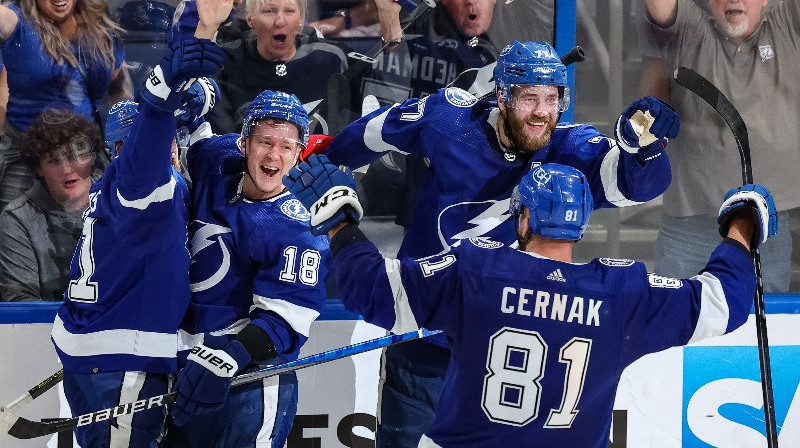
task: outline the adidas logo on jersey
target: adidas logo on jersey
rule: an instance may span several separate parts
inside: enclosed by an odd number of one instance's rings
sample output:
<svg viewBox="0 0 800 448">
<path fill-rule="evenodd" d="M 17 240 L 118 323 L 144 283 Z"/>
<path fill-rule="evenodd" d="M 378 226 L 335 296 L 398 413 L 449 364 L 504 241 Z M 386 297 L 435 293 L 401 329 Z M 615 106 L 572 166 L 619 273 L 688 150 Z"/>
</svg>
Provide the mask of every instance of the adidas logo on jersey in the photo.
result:
<svg viewBox="0 0 800 448">
<path fill-rule="evenodd" d="M 561 282 L 566 282 L 566 280 L 563 276 L 560 270 L 561 269 L 556 269 L 556 270 L 550 273 L 546 278 L 549 280 Z"/>
</svg>

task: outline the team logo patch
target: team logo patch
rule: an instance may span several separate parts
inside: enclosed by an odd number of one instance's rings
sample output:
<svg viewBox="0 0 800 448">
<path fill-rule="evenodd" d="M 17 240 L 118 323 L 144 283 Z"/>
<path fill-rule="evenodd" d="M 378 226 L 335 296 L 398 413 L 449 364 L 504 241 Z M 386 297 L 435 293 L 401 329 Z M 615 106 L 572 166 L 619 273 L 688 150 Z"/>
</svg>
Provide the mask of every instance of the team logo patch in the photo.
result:
<svg viewBox="0 0 800 448">
<path fill-rule="evenodd" d="M 310 214 L 298 199 L 290 199 L 281 204 L 280 208 L 283 213 L 287 216 L 293 219 L 300 221 L 309 221 L 311 216 Z"/>
<path fill-rule="evenodd" d="M 673 278 L 666 277 L 651 273 L 648 273 L 648 278 L 649 284 L 653 287 L 673 289 L 679 289 L 682 285 L 682 280 Z"/>
<path fill-rule="evenodd" d="M 631 266 L 636 262 L 633 260 L 626 259 L 604 258 L 600 258 L 599 261 L 602 264 L 612 267 L 626 267 Z"/>
<path fill-rule="evenodd" d="M 445 96 L 447 101 L 451 104 L 457 107 L 464 107 L 462 108 L 470 107 L 478 102 L 478 98 L 463 89 L 451 87 L 445 89 Z"/>
<path fill-rule="evenodd" d="M 495 249 L 503 247 L 503 243 L 484 237 L 476 237 L 474 238 L 469 238 L 469 241 L 475 246 L 487 249 Z"/>
</svg>

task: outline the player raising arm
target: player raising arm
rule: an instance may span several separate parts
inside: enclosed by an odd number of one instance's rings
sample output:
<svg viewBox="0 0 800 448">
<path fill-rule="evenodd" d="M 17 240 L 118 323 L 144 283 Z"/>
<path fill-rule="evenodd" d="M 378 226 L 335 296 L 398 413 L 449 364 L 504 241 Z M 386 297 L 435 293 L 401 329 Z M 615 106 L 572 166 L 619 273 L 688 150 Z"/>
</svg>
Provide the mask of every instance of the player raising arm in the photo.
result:
<svg viewBox="0 0 800 448">
<path fill-rule="evenodd" d="M 573 245 L 581 238 L 591 211 L 592 195 L 585 176 L 574 168 L 548 163 L 526 173 L 512 197 L 511 208 L 519 251 L 487 238 L 472 239 L 447 252 L 424 259 L 385 260 L 355 224 L 359 213 L 344 212 L 357 203 L 352 177 L 317 155 L 291 172 L 285 183 L 312 211 L 312 223 L 328 229 L 339 290 L 345 305 L 371 322 L 398 333 L 421 327 L 444 330 L 453 352 L 434 422 L 418 446 L 429 448 L 508 446 L 568 446 L 574 448 L 606 448 L 615 393 L 622 370 L 642 355 L 733 331 L 746 321 L 757 282 L 749 252 L 777 231 L 774 203 L 768 191 L 759 185 L 748 185 L 728 191 L 719 213 L 720 231 L 725 237 L 700 274 L 686 280 L 649 275 L 641 262 L 602 258 L 584 264 L 572 262 Z"/>
<path fill-rule="evenodd" d="M 501 51 L 493 74 L 496 85 L 496 101 L 481 101 L 463 90 L 448 88 L 422 99 L 410 99 L 400 104 L 381 108 L 346 127 L 333 141 L 325 153 L 335 163 L 355 168 L 391 150 L 415 154 L 429 159 L 430 168 L 425 175 L 398 256 L 418 258 L 436 254 L 464 239 L 487 236 L 508 244 L 513 242 L 513 225 L 508 212 L 508 203 L 512 190 L 532 167 L 544 163 L 560 163 L 574 167 L 586 174 L 594 200 L 593 208 L 630 206 L 648 201 L 663 193 L 671 182 L 670 164 L 664 150 L 667 140 L 677 136 L 680 123 L 678 115 L 666 104 L 653 97 L 641 98 L 626 108 L 616 121 L 616 140 L 602 134 L 591 125 L 556 123 L 570 104 L 566 68 L 550 45 L 545 42 L 512 42 Z M 385 355 L 385 381 L 381 391 L 380 433 L 405 431 L 409 434 L 402 445 L 414 445 L 430 423 L 449 355 L 442 338 L 433 337 L 389 348 Z"/>
<path fill-rule="evenodd" d="M 232 376 L 267 365 L 294 360 L 309 335 L 310 326 L 322 309 L 326 295 L 324 285 L 327 274 L 328 240 L 325 236 L 314 237 L 310 232 L 308 211 L 282 184 L 282 178 L 295 164 L 308 139 L 308 116 L 295 95 L 267 90 L 257 96 L 248 107 L 241 134 L 211 135 L 209 124 L 195 122 L 187 155 L 188 168 L 192 181 L 192 219 L 190 230 L 192 300 L 182 330 L 182 341 L 187 348 L 194 347 L 176 381 L 177 401 L 172 411 L 173 423 L 161 447 L 185 448 L 215 446 L 230 448 L 260 446 L 283 447 L 293 422 L 297 404 L 297 381 L 294 371 L 228 392 Z M 209 364 L 210 355 L 226 360 L 227 364 Z"/>
<path fill-rule="evenodd" d="M 71 264 L 71 280 L 53 326 L 52 338 L 64 370 L 64 389 L 73 415 L 79 415 L 139 399 L 168 392 L 171 378 L 177 371 L 178 328 L 189 303 L 189 255 L 187 249 L 188 192 L 185 184 L 172 168 L 171 157 L 176 131 L 174 113 L 179 107 L 181 91 L 189 86 L 194 78 L 215 73 L 225 56 L 210 39 L 231 10 L 231 0 L 198 0 L 200 22 L 194 37 L 173 41 L 159 65 L 153 69 L 142 92 L 141 104 L 118 155 L 90 190 L 90 204 L 84 216 L 84 228 Z M 155 447 L 164 427 L 165 414 L 162 410 L 154 409 L 78 428 L 75 434 L 81 447 Z M 122 113 L 129 105 L 121 105 L 111 113 Z"/>
</svg>

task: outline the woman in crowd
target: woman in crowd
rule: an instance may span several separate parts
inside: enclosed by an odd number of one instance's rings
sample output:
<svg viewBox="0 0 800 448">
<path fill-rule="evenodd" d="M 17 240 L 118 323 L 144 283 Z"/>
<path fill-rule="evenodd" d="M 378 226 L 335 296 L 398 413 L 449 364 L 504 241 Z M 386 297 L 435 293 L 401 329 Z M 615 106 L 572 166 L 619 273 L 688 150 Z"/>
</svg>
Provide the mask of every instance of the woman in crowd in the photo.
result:
<svg viewBox="0 0 800 448">
<path fill-rule="evenodd" d="M 252 30 L 251 34 L 240 40 L 223 45 L 227 57 L 223 69 L 216 77 L 221 91 L 221 98 L 208 117 L 214 131 L 220 134 L 239 131 L 243 123 L 243 115 L 253 98 L 263 91 L 269 89 L 295 94 L 307 109 L 327 98 L 327 79 L 331 74 L 344 72 L 348 67 L 346 51 L 336 44 L 301 32 L 307 12 L 307 0 L 246 0 L 245 13 L 247 24 Z M 327 126 L 323 124 L 321 128 L 311 127 L 313 133 L 327 133 Z M 311 120 L 320 118 L 312 113 Z"/>
<path fill-rule="evenodd" d="M 98 129 L 86 119 L 67 110 L 46 109 L 21 137 L 21 156 L 36 176 L 33 186 L 7 206 L 0 215 L 0 300 L 6 301 L 62 300 L 62 295 L 69 278 L 70 261 L 82 229 L 82 215 L 88 204 L 88 193 L 92 180 L 94 162 L 103 145 Z"/>
<path fill-rule="evenodd" d="M 111 20 L 105 0 L 66 0 L 57 3 L 49 0 L 20 0 L 18 5 L 0 5 L 0 49 L 6 69 L 10 96 L 6 119 L 5 137 L 0 147 L 0 209 L 23 192 L 35 181 L 33 174 L 20 158 L 19 134 L 28 129 L 44 107 L 63 107 L 100 124 L 97 107 L 105 98 L 110 105 L 122 99 L 132 98 L 132 89 L 124 66 L 122 44 L 118 34 L 122 29 Z"/>
</svg>

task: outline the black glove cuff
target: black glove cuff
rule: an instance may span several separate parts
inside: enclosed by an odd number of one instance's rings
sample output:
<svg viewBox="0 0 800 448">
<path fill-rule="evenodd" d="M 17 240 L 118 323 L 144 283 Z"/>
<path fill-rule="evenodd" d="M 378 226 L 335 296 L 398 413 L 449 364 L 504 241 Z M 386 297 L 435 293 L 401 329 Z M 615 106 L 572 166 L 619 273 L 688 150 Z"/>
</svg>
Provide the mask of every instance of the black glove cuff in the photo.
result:
<svg viewBox="0 0 800 448">
<path fill-rule="evenodd" d="M 357 224 L 348 224 L 337 232 L 331 241 L 330 244 L 331 255 L 334 256 L 344 247 L 349 244 L 359 241 L 368 240 L 368 239 L 359 228 Z"/>
<path fill-rule="evenodd" d="M 733 219 L 743 217 L 752 220 L 754 224 L 753 234 L 749 245 L 754 248 L 758 247 L 758 243 L 761 239 L 760 232 L 761 228 L 758 221 L 758 213 L 754 207 L 750 204 L 746 204 L 733 210 L 718 218 L 719 228 L 719 233 L 723 238 L 728 239 L 727 237 L 730 223 Z"/>
<path fill-rule="evenodd" d="M 241 343 L 250 355 L 253 362 L 262 362 L 271 359 L 277 355 L 277 351 L 269 335 L 257 326 L 251 323 L 246 326 L 236 335 L 235 340 Z M 244 366 L 240 366 L 242 369 Z"/>
</svg>

